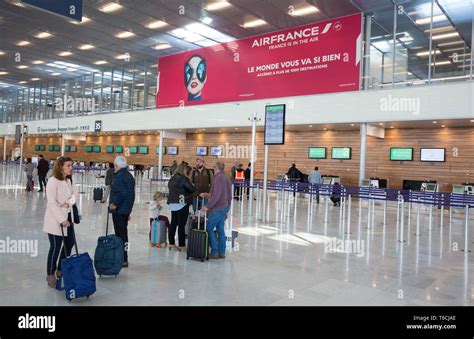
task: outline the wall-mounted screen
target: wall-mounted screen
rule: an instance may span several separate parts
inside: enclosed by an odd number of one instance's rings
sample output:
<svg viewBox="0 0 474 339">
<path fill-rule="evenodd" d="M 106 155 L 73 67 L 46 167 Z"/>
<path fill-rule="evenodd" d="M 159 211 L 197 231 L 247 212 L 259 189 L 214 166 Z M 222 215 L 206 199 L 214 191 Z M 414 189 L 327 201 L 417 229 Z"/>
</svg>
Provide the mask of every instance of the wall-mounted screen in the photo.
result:
<svg viewBox="0 0 474 339">
<path fill-rule="evenodd" d="M 48 151 L 53 152 L 54 150 L 54 145 L 49 145 L 48 147 Z"/>
<path fill-rule="evenodd" d="M 223 154 L 223 148 L 220 146 L 212 146 L 210 150 L 211 157 L 212 156 L 222 156 Z"/>
<path fill-rule="evenodd" d="M 65 150 L 64 148 L 65 152 L 70 152 L 70 145 L 65 145 Z"/>
<path fill-rule="evenodd" d="M 148 154 L 148 146 L 140 146 L 139 149 L 139 154 Z"/>
<path fill-rule="evenodd" d="M 197 147 L 196 148 L 196 152 L 195 154 L 199 156 L 206 156 L 208 152 L 208 148 L 205 146 L 199 146 Z"/>
<path fill-rule="evenodd" d="M 70 152 L 77 152 L 77 146 L 75 145 L 70 145 Z"/>
<path fill-rule="evenodd" d="M 178 153 L 178 146 L 167 146 L 166 149 L 166 153 L 169 155 L 177 155 Z"/>
<path fill-rule="evenodd" d="M 34 151 L 35 150 L 36 151 L 40 151 L 40 145 L 35 145 Z"/>
<path fill-rule="evenodd" d="M 107 146 L 106 147 L 106 153 L 114 153 L 114 146 L 109 145 Z"/>
<path fill-rule="evenodd" d="M 129 150 L 130 154 L 137 154 L 138 152 L 138 146 L 129 146 Z"/>
<path fill-rule="evenodd" d="M 115 153 L 123 153 L 123 146 L 119 145 L 115 146 Z"/>
<path fill-rule="evenodd" d="M 45 151 L 46 149 L 45 145 L 38 145 L 37 144 L 38 148 L 37 150 L 40 151 Z M 36 149 L 36 148 L 35 146 L 35 151 Z"/>
<path fill-rule="evenodd" d="M 279 145 L 284 144 L 285 140 L 285 104 L 281 104 L 277 105 L 270 105 L 265 107 L 265 119 L 264 142 L 265 145 Z"/>
<path fill-rule="evenodd" d="M 313 159 L 326 159 L 326 147 L 312 147 L 308 148 L 308 158 Z"/>
<path fill-rule="evenodd" d="M 421 148 L 420 151 L 420 161 L 425 162 L 443 162 L 446 160 L 445 157 L 445 153 L 446 153 L 444 148 Z"/>
<path fill-rule="evenodd" d="M 166 146 L 163 146 L 163 151 L 162 153 L 163 155 L 166 154 L 167 148 Z M 160 146 L 156 146 L 156 154 L 159 154 L 160 152 Z"/>
<path fill-rule="evenodd" d="M 59 152 L 61 150 L 60 145 L 54 145 L 54 151 Z"/>
<path fill-rule="evenodd" d="M 86 152 L 91 153 L 93 150 L 93 146 L 88 145 L 87 147 L 86 145 Z"/>
<path fill-rule="evenodd" d="M 390 160 L 395 161 L 412 161 L 413 159 L 413 148 L 391 148 L 390 151 Z"/>
<path fill-rule="evenodd" d="M 101 146 L 97 145 L 94 145 L 93 148 L 93 152 L 96 153 L 100 153 L 101 151 Z"/>
<path fill-rule="evenodd" d="M 332 150 L 331 158 L 334 159 L 339 159 L 346 160 L 351 159 L 351 148 L 349 147 L 333 147 Z"/>
</svg>

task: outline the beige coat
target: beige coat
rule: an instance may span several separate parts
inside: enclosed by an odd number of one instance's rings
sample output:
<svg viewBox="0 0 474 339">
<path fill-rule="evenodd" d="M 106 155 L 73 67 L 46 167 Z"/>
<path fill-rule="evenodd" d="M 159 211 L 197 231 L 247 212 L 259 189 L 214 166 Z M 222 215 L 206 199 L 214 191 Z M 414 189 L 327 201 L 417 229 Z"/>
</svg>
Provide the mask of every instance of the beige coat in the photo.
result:
<svg viewBox="0 0 474 339">
<path fill-rule="evenodd" d="M 49 234 L 62 236 L 60 225 L 63 222 L 68 219 L 68 209 L 60 206 L 65 203 L 69 203 L 69 199 L 73 196 L 75 197 L 75 201 L 78 201 L 78 195 L 76 186 L 71 184 L 69 180 L 60 181 L 54 177 L 50 177 L 46 186 L 47 204 L 44 221 L 43 231 Z M 64 233 L 67 237 L 67 227 L 64 227 Z"/>
</svg>

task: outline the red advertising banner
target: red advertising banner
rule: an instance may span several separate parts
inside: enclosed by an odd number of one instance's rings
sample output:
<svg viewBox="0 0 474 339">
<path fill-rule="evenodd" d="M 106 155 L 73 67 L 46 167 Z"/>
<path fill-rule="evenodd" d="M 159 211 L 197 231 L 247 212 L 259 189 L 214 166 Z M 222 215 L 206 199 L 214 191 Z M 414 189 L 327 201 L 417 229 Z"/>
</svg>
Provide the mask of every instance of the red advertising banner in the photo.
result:
<svg viewBox="0 0 474 339">
<path fill-rule="evenodd" d="M 160 108 L 281 97 L 338 92 L 358 90 L 360 74 L 361 14 L 349 16 L 226 43 L 159 58 L 158 64 L 159 76 L 156 106 Z"/>
</svg>

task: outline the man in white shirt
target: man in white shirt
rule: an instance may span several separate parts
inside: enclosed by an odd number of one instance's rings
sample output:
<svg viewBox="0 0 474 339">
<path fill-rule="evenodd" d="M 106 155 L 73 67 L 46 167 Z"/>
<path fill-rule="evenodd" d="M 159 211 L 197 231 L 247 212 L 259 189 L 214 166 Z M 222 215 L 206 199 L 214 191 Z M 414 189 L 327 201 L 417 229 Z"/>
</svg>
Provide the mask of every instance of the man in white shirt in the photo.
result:
<svg viewBox="0 0 474 339">
<path fill-rule="evenodd" d="M 311 171 L 308 177 L 308 182 L 313 185 L 319 185 L 316 187 L 316 191 L 317 203 L 319 204 L 320 197 L 319 196 L 319 186 L 321 183 L 321 175 L 318 170 L 320 169 L 317 167 L 315 167 L 313 171 Z"/>
</svg>

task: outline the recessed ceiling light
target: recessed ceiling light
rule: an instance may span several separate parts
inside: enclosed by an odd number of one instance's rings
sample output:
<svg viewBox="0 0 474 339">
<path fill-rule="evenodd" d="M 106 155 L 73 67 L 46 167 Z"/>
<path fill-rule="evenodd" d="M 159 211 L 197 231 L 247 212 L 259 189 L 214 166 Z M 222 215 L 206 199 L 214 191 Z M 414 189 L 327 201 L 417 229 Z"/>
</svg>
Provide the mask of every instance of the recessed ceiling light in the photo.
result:
<svg viewBox="0 0 474 339">
<path fill-rule="evenodd" d="M 156 20 L 147 24 L 146 27 L 150 29 L 158 29 L 164 27 L 168 25 L 166 22 L 160 20 Z"/>
<path fill-rule="evenodd" d="M 126 54 L 122 54 L 115 57 L 117 59 L 123 60 L 131 57 L 130 56 L 127 52 Z"/>
<path fill-rule="evenodd" d="M 429 56 L 430 52 L 428 51 L 422 51 L 424 52 L 420 52 L 416 53 L 416 56 L 420 57 L 425 56 Z M 440 54 L 442 53 L 438 50 L 434 51 L 431 51 L 432 56 L 434 53 L 439 54 Z"/>
<path fill-rule="evenodd" d="M 138 83 L 140 84 L 135 84 L 135 87 L 144 87 L 144 84 L 142 83 Z"/>
<path fill-rule="evenodd" d="M 66 71 L 70 72 L 74 72 L 78 70 L 79 69 L 73 68 L 67 68 Z"/>
<path fill-rule="evenodd" d="M 154 47 L 152 47 L 156 50 L 160 50 L 167 49 L 172 47 L 171 45 L 167 43 L 162 43 L 164 44 L 159 44 Z"/>
<path fill-rule="evenodd" d="M 216 1 L 216 2 L 208 4 L 205 8 L 209 11 L 217 11 L 228 7 L 232 5 L 229 2 L 225 1 Z"/>
<path fill-rule="evenodd" d="M 308 6 L 301 7 L 297 9 L 292 10 L 289 14 L 293 16 L 302 16 L 312 14 L 319 12 L 318 8 L 315 7 L 311 5 L 306 5 Z"/>
<path fill-rule="evenodd" d="M 5 55 L 6 53 L 4 51 L 0 51 L 0 55 Z"/>
<path fill-rule="evenodd" d="M 419 25 L 421 25 L 430 24 L 431 20 L 431 17 L 426 17 L 428 18 L 424 18 L 415 20 L 415 23 Z M 443 14 L 439 15 L 433 16 L 433 23 L 447 20 L 446 16 Z"/>
<path fill-rule="evenodd" d="M 389 127 L 392 129 L 395 127 L 393 126 Z"/>
<path fill-rule="evenodd" d="M 26 69 L 29 67 L 26 65 L 20 65 L 16 67 L 19 69 Z"/>
<path fill-rule="evenodd" d="M 28 82 L 27 81 L 20 81 L 19 84 L 23 84 Z"/>
<path fill-rule="evenodd" d="M 474 123 L 474 119 L 469 121 L 472 123 Z"/>
<path fill-rule="evenodd" d="M 39 78 L 31 78 L 30 80 L 33 81 L 37 81 L 41 79 Z"/>
<path fill-rule="evenodd" d="M 233 129 L 238 130 L 237 126 L 236 128 Z"/>
<path fill-rule="evenodd" d="M 222 131 L 218 131 L 218 133 L 222 133 Z"/>
<path fill-rule="evenodd" d="M 439 44 L 437 45 L 441 47 L 448 46 L 463 44 L 464 42 L 463 40 L 459 40 L 457 41 L 451 42 Z"/>
<path fill-rule="evenodd" d="M 454 37 L 458 36 L 458 33 L 456 32 L 452 32 L 454 33 L 449 33 L 443 34 L 432 36 L 433 41 L 434 40 L 438 40 Z"/>
<path fill-rule="evenodd" d="M 179 129 L 179 133 L 180 132 L 183 130 Z"/>
<path fill-rule="evenodd" d="M 242 26 L 245 28 L 252 28 L 260 26 L 267 24 L 267 22 L 261 19 L 255 19 L 244 23 Z"/>
<path fill-rule="evenodd" d="M 200 21 L 207 25 L 211 24 L 213 20 L 213 19 L 207 16 L 205 18 L 204 16 L 201 20 L 200 18 Z"/>
<path fill-rule="evenodd" d="M 106 13 L 110 13 L 118 10 L 124 7 L 119 4 L 114 2 L 109 2 L 111 3 L 108 3 L 99 8 L 99 10 Z"/>
<path fill-rule="evenodd" d="M 53 73 L 50 74 L 53 76 L 57 76 L 62 74 L 58 72 L 57 72 Z"/>
<path fill-rule="evenodd" d="M 82 20 L 81 22 L 74 20 L 70 20 L 69 22 L 73 24 L 80 25 L 78 24 L 83 24 L 91 21 L 92 20 L 85 16 L 82 16 Z"/>
<path fill-rule="evenodd" d="M 25 40 L 21 41 L 19 41 L 15 44 L 18 46 L 25 46 L 30 44 L 30 42 Z"/>
<path fill-rule="evenodd" d="M 107 64 L 107 61 L 100 60 L 95 62 L 94 63 L 94 64 L 99 65 Z"/>
<path fill-rule="evenodd" d="M 354 125 L 356 124 L 351 124 L 352 127 L 356 126 Z"/>
<path fill-rule="evenodd" d="M 313 127 L 313 125 L 309 125 L 309 127 Z"/>
<path fill-rule="evenodd" d="M 445 125 L 441 125 L 442 128 L 447 127 Z"/>
<path fill-rule="evenodd" d="M 72 55 L 72 52 L 66 51 L 62 52 L 61 52 L 57 55 L 62 56 L 68 56 Z"/>
<path fill-rule="evenodd" d="M 53 35 L 47 32 L 41 32 L 36 35 L 35 36 L 36 38 L 43 39 L 48 38 L 52 36 Z"/>
<path fill-rule="evenodd" d="M 36 60 L 32 62 L 33 64 L 38 65 L 38 64 L 42 64 L 45 62 L 40 60 Z"/>
<path fill-rule="evenodd" d="M 324 131 L 328 130 L 326 129 L 328 128 L 323 128 Z"/>
<path fill-rule="evenodd" d="M 433 121 L 433 124 L 436 124 L 437 122 L 438 121 Z"/>
<path fill-rule="evenodd" d="M 452 63 L 449 61 L 441 61 L 439 62 L 435 62 L 431 63 L 431 66 L 440 65 L 447 65 Z"/>
<path fill-rule="evenodd" d="M 115 35 L 118 38 L 126 38 L 136 35 L 132 32 L 128 31 L 125 31 L 121 32 Z"/>
<path fill-rule="evenodd" d="M 442 26 L 444 27 L 433 28 L 432 31 L 433 33 L 437 33 L 449 31 L 454 30 L 454 27 L 450 26 Z M 428 33 L 431 31 L 428 29 L 424 31 L 426 32 L 424 33 Z"/>
<path fill-rule="evenodd" d="M 95 48 L 95 46 L 90 44 L 84 44 L 80 46 L 79 45 L 79 49 L 83 50 L 87 50 Z"/>
<path fill-rule="evenodd" d="M 0 71 L 0 75 L 6 75 L 9 73 L 5 71 Z"/>
</svg>

